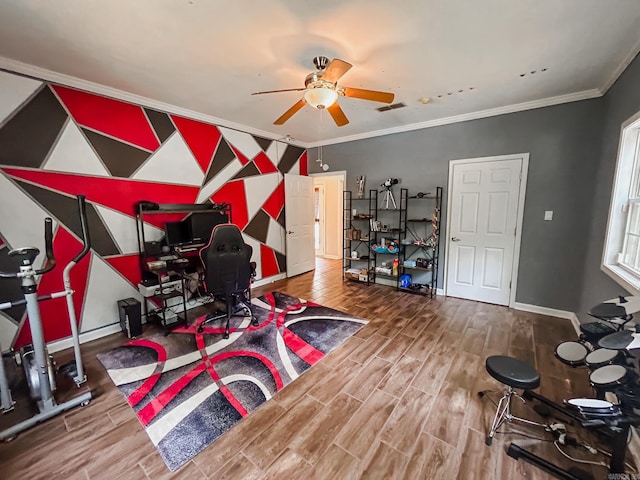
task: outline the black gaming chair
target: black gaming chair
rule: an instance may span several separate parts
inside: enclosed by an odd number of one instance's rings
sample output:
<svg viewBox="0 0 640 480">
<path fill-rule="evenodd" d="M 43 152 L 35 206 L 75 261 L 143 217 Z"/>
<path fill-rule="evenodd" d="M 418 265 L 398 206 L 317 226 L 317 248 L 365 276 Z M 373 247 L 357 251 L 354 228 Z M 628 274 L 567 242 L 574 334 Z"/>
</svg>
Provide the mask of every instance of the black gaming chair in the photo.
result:
<svg viewBox="0 0 640 480">
<path fill-rule="evenodd" d="M 255 275 L 255 262 L 250 261 L 252 254 L 252 247 L 246 244 L 238 227 L 232 224 L 219 224 L 213 230 L 208 244 L 200 250 L 200 256 L 205 270 L 204 275 L 204 289 L 215 299 L 225 301 L 225 312 L 219 312 L 208 318 L 199 326 L 198 332 L 202 331 L 204 325 L 217 319 L 226 318 L 226 324 L 224 338 L 228 338 L 230 331 L 230 318 L 240 311 L 244 311 L 244 316 L 251 316 L 252 325 L 257 325 L 257 321 L 251 310 L 250 285 L 252 279 Z"/>
</svg>

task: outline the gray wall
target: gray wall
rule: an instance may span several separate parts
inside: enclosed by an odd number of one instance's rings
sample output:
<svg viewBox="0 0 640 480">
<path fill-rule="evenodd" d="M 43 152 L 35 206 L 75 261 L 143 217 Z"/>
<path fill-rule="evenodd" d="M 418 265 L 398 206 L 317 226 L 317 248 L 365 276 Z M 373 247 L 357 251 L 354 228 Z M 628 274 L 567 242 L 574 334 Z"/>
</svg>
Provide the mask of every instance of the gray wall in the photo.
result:
<svg viewBox="0 0 640 480">
<path fill-rule="evenodd" d="M 581 320 L 588 318 L 585 313 L 592 306 L 602 300 L 627 293 L 605 274 L 600 269 L 601 260 L 616 162 L 622 123 L 640 110 L 640 56 L 638 56 L 625 71 L 603 98 L 604 110 L 603 140 L 593 194 L 594 198 L 589 235 L 587 239 L 587 254 L 585 258 L 584 279 L 581 299 L 576 309 Z"/>
<path fill-rule="evenodd" d="M 574 311 L 580 302 L 585 261 L 591 224 L 597 170 L 600 159 L 604 101 L 600 98 L 500 116 L 322 147 L 323 159 L 334 170 L 347 170 L 347 188 L 355 191 L 355 176 L 367 176 L 367 188 L 377 188 L 388 177 L 400 178 L 400 187 L 407 187 L 411 193 L 430 191 L 437 185 L 444 187 L 443 236 L 447 219 L 446 206 L 449 160 L 530 152 L 530 158 L 516 301 L 524 303 L 565 310 Z M 317 170 L 317 152 L 310 150 L 310 171 Z M 548 223 L 543 220 L 544 210 L 554 210 L 554 220 Z M 440 261 L 439 285 L 442 286 L 444 255 Z M 442 237 L 441 253 L 445 245 Z"/>
</svg>

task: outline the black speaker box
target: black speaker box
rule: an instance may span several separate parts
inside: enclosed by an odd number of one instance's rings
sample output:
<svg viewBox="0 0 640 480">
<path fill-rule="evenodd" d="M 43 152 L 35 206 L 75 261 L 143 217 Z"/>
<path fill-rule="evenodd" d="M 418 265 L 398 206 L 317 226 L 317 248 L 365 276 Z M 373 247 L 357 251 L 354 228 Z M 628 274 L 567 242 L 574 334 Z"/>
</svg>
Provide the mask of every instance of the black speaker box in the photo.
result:
<svg viewBox="0 0 640 480">
<path fill-rule="evenodd" d="M 134 338 L 140 336 L 142 333 L 141 308 L 140 302 L 133 298 L 128 298 L 126 299 L 118 300 L 117 304 L 119 313 L 120 324 L 122 331 L 126 334 L 128 338 Z"/>
<path fill-rule="evenodd" d="M 149 241 L 144 243 L 145 251 L 146 255 L 149 256 L 158 256 L 162 254 L 162 243 L 158 241 Z"/>
</svg>

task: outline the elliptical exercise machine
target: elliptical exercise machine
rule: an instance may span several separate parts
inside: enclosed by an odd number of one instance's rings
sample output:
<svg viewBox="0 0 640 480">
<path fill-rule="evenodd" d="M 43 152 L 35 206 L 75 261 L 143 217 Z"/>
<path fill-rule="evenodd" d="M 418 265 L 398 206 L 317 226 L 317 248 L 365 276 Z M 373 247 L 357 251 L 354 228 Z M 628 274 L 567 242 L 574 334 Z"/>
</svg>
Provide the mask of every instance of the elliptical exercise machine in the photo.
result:
<svg viewBox="0 0 640 480">
<path fill-rule="evenodd" d="M 21 357 L 31 398 L 37 403 L 39 413 L 11 427 L 0 432 L 0 441 L 10 441 L 20 433 L 46 420 L 74 407 L 88 405 L 93 394 L 89 391 L 76 396 L 63 403 L 57 403 L 53 394 L 55 390 L 55 375 L 52 360 L 47 351 L 38 302 L 62 297 L 66 297 L 74 351 L 75 365 L 66 368 L 79 388 L 86 380 L 81 357 L 75 310 L 72 297 L 73 293 L 70 282 L 70 271 L 89 252 L 91 245 L 86 213 L 85 197 L 80 194 L 77 198 L 83 238 L 83 249 L 65 268 L 63 272 L 64 290 L 41 296 L 37 295 L 36 276 L 48 273 L 53 270 L 56 265 L 53 249 L 52 218 L 45 218 L 45 246 L 47 262 L 43 269 L 34 269 L 33 264 L 40 251 L 34 247 L 24 247 L 11 250 L 8 254 L 19 262 L 19 272 L 0 272 L 0 278 L 20 278 L 24 299 L 0 304 L 0 311 L 16 306 L 26 305 L 32 339 L 32 347 L 21 349 Z M 6 376 L 2 359 L 0 357 L 0 398 L 3 414 L 13 410 L 13 401 Z"/>
</svg>

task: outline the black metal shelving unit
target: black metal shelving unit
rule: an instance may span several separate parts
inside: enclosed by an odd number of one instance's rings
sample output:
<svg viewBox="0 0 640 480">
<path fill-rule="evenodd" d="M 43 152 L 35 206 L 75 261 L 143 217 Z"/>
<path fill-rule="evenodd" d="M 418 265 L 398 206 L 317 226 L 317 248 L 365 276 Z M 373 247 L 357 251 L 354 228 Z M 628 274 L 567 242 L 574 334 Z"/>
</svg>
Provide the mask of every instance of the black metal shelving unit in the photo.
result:
<svg viewBox="0 0 640 480">
<path fill-rule="evenodd" d="M 370 286 L 375 280 L 374 270 L 375 260 L 375 253 L 371 252 L 369 245 L 372 238 L 372 220 L 377 219 L 377 190 L 369 190 L 369 197 L 354 198 L 351 191 L 343 191 L 343 280 L 360 282 Z M 350 273 L 352 272 L 365 270 L 366 274 Z"/>
<path fill-rule="evenodd" d="M 389 222 L 386 229 L 372 232 L 377 246 L 382 246 L 382 239 L 384 238 L 385 251 L 378 251 L 376 255 L 375 274 L 377 278 L 390 280 L 394 282 L 396 289 L 399 287 L 399 281 L 401 258 L 403 247 L 401 243 L 406 227 L 408 190 L 401 187 L 399 200 L 396 204 L 396 208 L 379 208 L 377 217 L 379 222 L 383 225 Z M 389 251 L 389 245 L 393 242 L 398 247 L 396 252 Z M 398 269 L 394 275 L 393 264 L 395 259 L 398 263 Z M 387 273 L 380 271 L 383 268 L 391 268 L 391 272 Z M 382 283 L 388 285 L 388 283 Z"/>
<path fill-rule="evenodd" d="M 408 205 L 418 205 L 417 211 L 418 215 L 414 216 L 415 209 L 407 209 L 406 227 L 405 236 L 406 241 L 403 246 L 399 268 L 399 274 L 409 274 L 413 277 L 410 288 L 402 288 L 398 282 L 398 289 L 404 291 L 427 296 L 431 298 L 436 295 L 440 247 L 440 218 L 442 203 L 443 191 L 442 187 L 436 187 L 434 194 L 408 197 Z M 430 212 L 430 216 L 418 216 Z M 431 209 L 427 202 L 433 202 Z"/>
</svg>

